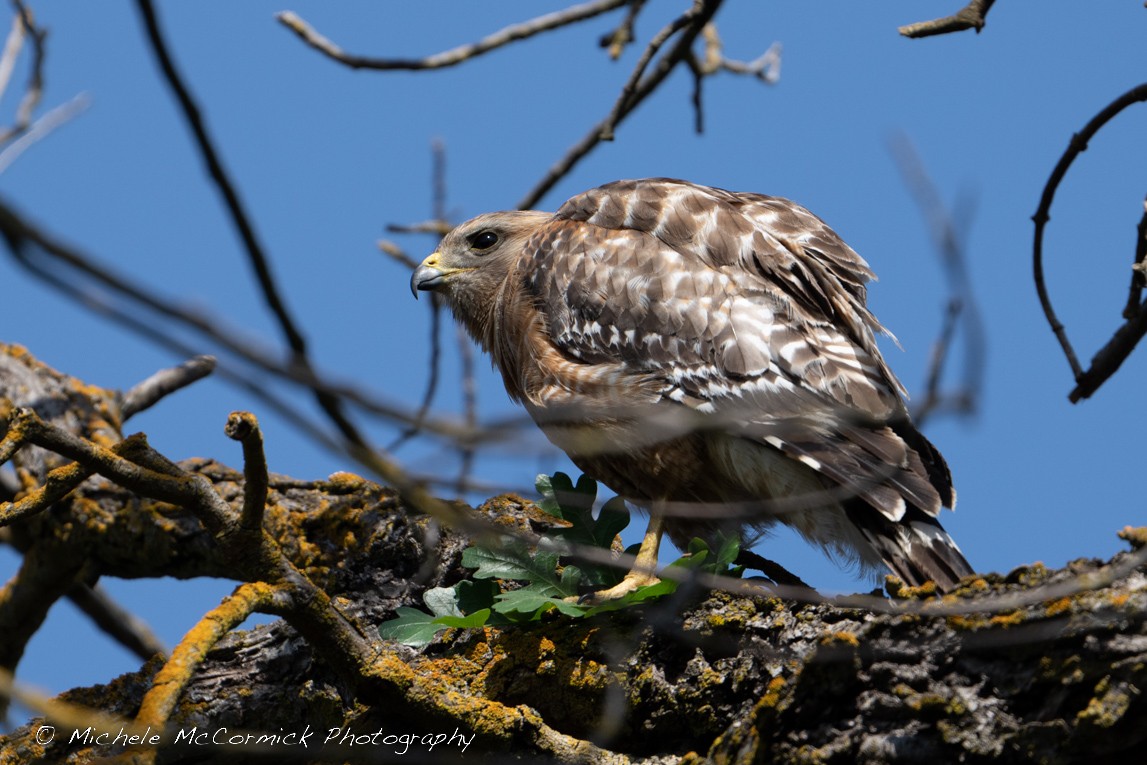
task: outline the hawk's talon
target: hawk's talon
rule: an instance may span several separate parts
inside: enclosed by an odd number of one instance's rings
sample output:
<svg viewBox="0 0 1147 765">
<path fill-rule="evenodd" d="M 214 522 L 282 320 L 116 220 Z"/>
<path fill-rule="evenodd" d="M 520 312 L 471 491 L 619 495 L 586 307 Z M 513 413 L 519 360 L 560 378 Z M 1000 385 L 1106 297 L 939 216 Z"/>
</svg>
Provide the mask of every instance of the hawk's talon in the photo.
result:
<svg viewBox="0 0 1147 765">
<path fill-rule="evenodd" d="M 588 593 L 577 598 L 576 602 L 580 605 L 599 605 L 621 599 L 643 587 L 659 583 L 661 579 L 651 574 L 631 571 L 617 584 L 604 590 Z"/>
</svg>

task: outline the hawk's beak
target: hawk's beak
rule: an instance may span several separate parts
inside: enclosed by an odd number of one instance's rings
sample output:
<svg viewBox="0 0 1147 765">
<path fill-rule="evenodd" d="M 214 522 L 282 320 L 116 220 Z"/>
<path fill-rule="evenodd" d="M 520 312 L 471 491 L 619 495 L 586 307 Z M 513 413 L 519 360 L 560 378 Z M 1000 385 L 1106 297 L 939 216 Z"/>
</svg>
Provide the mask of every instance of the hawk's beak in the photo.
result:
<svg viewBox="0 0 1147 765">
<path fill-rule="evenodd" d="M 433 290 L 440 286 L 444 281 L 448 271 L 440 267 L 439 260 L 439 253 L 435 252 L 425 259 L 415 270 L 412 275 L 410 284 L 412 293 L 417 300 L 419 290 Z"/>
</svg>

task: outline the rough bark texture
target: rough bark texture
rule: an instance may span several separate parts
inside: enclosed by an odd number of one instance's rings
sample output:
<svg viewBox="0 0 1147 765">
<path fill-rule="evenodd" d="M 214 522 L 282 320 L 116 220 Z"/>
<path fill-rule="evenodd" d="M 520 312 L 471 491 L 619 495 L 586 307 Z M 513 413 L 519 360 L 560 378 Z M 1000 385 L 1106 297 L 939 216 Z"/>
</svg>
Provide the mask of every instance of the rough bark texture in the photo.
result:
<svg viewBox="0 0 1147 765">
<path fill-rule="evenodd" d="M 845 763 L 1041 762 L 1048 763 L 1134 762 L 1147 736 L 1147 629 L 1147 573 L 1141 568 L 1111 586 L 994 613 L 949 614 L 887 613 L 709 592 L 580 620 L 555 617 L 526 628 L 450 630 L 421 652 L 380 639 L 374 629 L 401 605 L 419 605 L 425 588 L 458 581 L 464 539 L 448 532 L 429 534 L 429 520 L 409 513 L 391 491 L 345 474 L 324 482 L 273 479 L 265 524 L 289 557 L 373 642 L 377 655 L 369 671 L 384 697 L 356 698 L 325 658 L 284 621 L 232 634 L 215 644 L 182 692 L 158 751 L 158 762 L 243 761 L 388 761 L 397 757 L 452 760 L 463 754 L 470 760 L 515 758 L 586 762 Z M 82 541 L 84 576 L 223 576 L 211 535 L 179 509 L 140 498 L 103 480 L 91 480 L 49 510 L 13 525 L 9 540 L 30 557 Z M 43 720 L 37 718 L 0 740 L 0 763 L 97 761 L 124 749 L 57 738 L 47 746 L 36 738 Z M 1058 572 L 1035 566 L 971 581 L 943 604 L 968 602 L 987 593 L 1024 592 L 1098 571 L 1103 563 L 1081 559 Z M 100 687 L 70 690 L 64 700 L 132 719 L 164 658 Z M 174 741 L 194 728 L 195 732 L 266 733 L 313 732 L 306 745 L 263 747 Z M 538 511 L 521 498 L 504 495 L 476 510 L 508 524 L 538 527 Z M 242 500 L 242 475 L 213 461 L 195 460 L 183 466 L 207 477 L 236 508 Z M 24 614 L 12 592 L 33 583 L 8 583 L 0 600 L 0 623 Z M 925 592 L 898 590 L 893 601 L 917 611 Z M 1147 535 L 1141 529 L 1124 535 L 1141 547 Z M 337 727 L 344 744 L 321 742 Z"/>
</svg>

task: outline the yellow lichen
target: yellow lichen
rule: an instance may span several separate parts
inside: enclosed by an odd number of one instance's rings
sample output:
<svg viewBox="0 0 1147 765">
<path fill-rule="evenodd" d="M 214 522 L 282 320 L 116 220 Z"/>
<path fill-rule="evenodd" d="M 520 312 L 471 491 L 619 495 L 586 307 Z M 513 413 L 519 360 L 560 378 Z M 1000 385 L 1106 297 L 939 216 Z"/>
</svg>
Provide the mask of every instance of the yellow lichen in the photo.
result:
<svg viewBox="0 0 1147 765">
<path fill-rule="evenodd" d="M 1119 538 L 1129 542 L 1133 549 L 1137 550 L 1147 546 L 1147 527 L 1137 527 L 1125 526 L 1118 534 Z"/>
<path fill-rule="evenodd" d="M 991 625 L 1000 626 L 1005 628 L 1018 625 L 1024 622 L 1025 616 L 1024 611 L 1017 609 L 1009 612 L 997 614 L 992 616 L 989 621 Z"/>
<path fill-rule="evenodd" d="M 349 472 L 340 471 L 331 474 L 327 477 L 328 489 L 333 493 L 338 493 L 358 491 L 367 486 L 369 482 L 360 476 Z"/>
<path fill-rule="evenodd" d="M 1077 723 L 1090 725 L 1103 728 L 1111 728 L 1121 720 L 1130 708 L 1132 700 L 1132 694 L 1124 683 L 1119 683 L 1113 686 L 1109 677 L 1105 677 L 1096 685 L 1094 698 L 1090 699 L 1086 708 L 1078 713 L 1076 717 Z"/>
<path fill-rule="evenodd" d="M 932 693 L 925 693 L 921 694 L 915 694 L 905 700 L 905 704 L 910 708 L 917 712 L 937 711 L 946 709 L 947 705 L 947 699 L 938 694 Z"/>
<path fill-rule="evenodd" d="M 766 687 L 766 691 L 758 703 L 758 707 L 772 708 L 776 708 L 780 701 L 784 690 L 786 686 L 786 679 L 782 676 L 776 676 L 770 680 Z"/>
<path fill-rule="evenodd" d="M 946 621 L 949 627 L 956 630 L 969 631 L 973 631 L 987 625 L 987 620 L 983 616 L 976 614 L 970 614 L 966 615 L 956 614 L 947 617 Z"/>
<path fill-rule="evenodd" d="M 859 638 L 853 633 L 848 631 L 840 630 L 822 636 L 819 642 L 822 646 L 845 645 L 853 647 L 858 647 L 860 643 Z"/>
<path fill-rule="evenodd" d="M 885 579 L 885 590 L 889 596 L 895 599 L 914 600 L 930 598 L 938 594 L 936 586 L 934 582 L 929 581 L 919 586 L 909 586 L 896 576 L 888 575 Z"/>
<path fill-rule="evenodd" d="M 904 683 L 899 683 L 891 689 L 893 694 L 901 698 L 907 698 L 915 694 L 917 692 L 912 687 Z"/>
</svg>

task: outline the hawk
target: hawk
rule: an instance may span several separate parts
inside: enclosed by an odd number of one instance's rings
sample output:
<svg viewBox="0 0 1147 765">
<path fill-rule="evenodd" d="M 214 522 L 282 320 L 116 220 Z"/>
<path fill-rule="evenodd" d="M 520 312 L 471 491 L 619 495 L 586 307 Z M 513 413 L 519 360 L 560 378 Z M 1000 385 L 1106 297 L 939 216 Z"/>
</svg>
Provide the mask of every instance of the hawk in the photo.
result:
<svg viewBox="0 0 1147 765">
<path fill-rule="evenodd" d="M 524 211 L 483 214 L 454 228 L 412 274 L 411 289 L 437 291 L 472 337 L 490 354 L 510 396 L 523 404 L 540 428 L 582 471 L 650 513 L 650 523 L 632 572 L 601 598 L 617 597 L 651 580 L 663 531 L 681 548 L 694 536 L 712 540 L 718 532 L 762 532 L 780 521 L 836 558 L 871 575 L 885 566 L 911 586 L 931 580 L 943 591 L 974 571 L 936 519 L 942 507 L 954 507 L 955 494 L 946 460 L 912 424 L 904 402 L 905 391 L 882 357 L 874 336 L 886 332 L 866 306 L 866 283 L 875 277 L 864 260 L 818 217 L 788 199 L 736 192 L 665 178 L 611 182 L 573 197 L 554 212 Z"/>
</svg>

